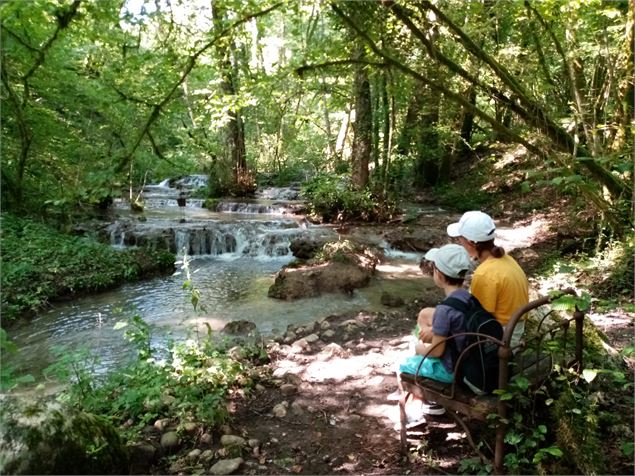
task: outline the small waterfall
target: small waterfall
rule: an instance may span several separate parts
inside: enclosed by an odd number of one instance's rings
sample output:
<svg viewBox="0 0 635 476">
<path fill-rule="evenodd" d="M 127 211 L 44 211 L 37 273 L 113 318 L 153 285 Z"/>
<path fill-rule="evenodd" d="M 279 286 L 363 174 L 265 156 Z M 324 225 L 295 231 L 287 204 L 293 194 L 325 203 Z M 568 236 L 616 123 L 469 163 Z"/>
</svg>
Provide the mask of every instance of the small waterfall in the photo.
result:
<svg viewBox="0 0 635 476">
<path fill-rule="evenodd" d="M 293 214 L 295 208 L 298 208 L 298 205 L 283 203 L 275 203 L 269 204 L 265 203 L 251 202 L 220 201 L 216 207 L 216 211 L 224 213 L 251 214 L 261 214 L 282 215 Z"/>
<path fill-rule="evenodd" d="M 213 212 L 202 207 L 204 199 L 188 197 L 193 189 L 207 185 L 208 176 L 204 175 L 191 175 L 182 178 L 165 180 L 157 184 L 146 185 L 143 190 L 144 212 L 141 216 L 133 214 L 110 225 L 107 230 L 111 244 L 117 246 L 145 246 L 156 249 L 164 249 L 178 254 L 185 253 L 195 256 L 219 256 L 232 259 L 243 256 L 261 259 L 291 256 L 290 243 L 300 236 L 310 236 L 317 232 L 319 227 L 312 227 L 305 219 L 297 216 L 305 205 L 298 200 L 300 187 L 269 188 L 259 191 L 258 195 L 263 198 L 220 200 Z M 122 199 L 116 202 L 116 208 L 129 211 L 129 203 Z M 183 208 L 178 206 L 177 198 L 186 198 L 186 204 Z M 284 216 L 289 218 L 270 219 L 266 216 Z"/>
<path fill-rule="evenodd" d="M 179 224 L 173 223 L 168 228 L 131 221 L 120 221 L 111 225 L 108 230 L 111 244 L 121 246 L 146 246 L 156 249 L 165 249 L 180 255 L 184 250 L 189 255 L 203 255 L 235 257 L 246 256 L 257 258 L 267 258 L 291 256 L 290 245 L 294 239 L 307 235 L 308 230 L 300 226 L 294 221 L 275 221 L 259 222 L 242 221 L 227 223 L 210 221 Z"/>
</svg>

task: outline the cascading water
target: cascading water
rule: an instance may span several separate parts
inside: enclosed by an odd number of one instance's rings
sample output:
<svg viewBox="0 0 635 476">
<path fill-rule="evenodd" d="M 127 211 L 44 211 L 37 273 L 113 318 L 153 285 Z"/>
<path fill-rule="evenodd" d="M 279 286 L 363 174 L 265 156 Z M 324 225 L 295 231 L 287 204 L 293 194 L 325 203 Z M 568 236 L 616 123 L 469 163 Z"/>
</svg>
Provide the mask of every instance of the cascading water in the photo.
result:
<svg viewBox="0 0 635 476">
<path fill-rule="evenodd" d="M 249 205 L 232 213 L 212 212 L 195 205 L 188 196 L 188 207 L 178 207 L 176 200 L 185 185 L 205 183 L 199 175 L 194 179 L 180 179 L 181 190 L 170 186 L 171 180 L 146 186 L 142 197 L 146 206 L 142 220 L 121 203 L 117 209 L 117 220 L 109 226 L 106 233 L 112 245 L 121 247 L 146 245 L 170 250 L 182 255 L 184 250 L 191 259 L 190 268 L 193 286 L 200 291 L 200 309 L 194 310 L 183 284 L 186 278 L 182 273 L 124 285 L 115 290 L 56 304 L 50 309 L 41 313 L 28 323 L 11 329 L 10 337 L 21 350 L 16 363 L 22 371 L 36 374 L 53 361 L 52 346 L 63 345 L 73 350 L 85 344 L 100 357 L 99 371 L 114 367 L 134 352 L 122 336 L 122 331 L 113 330 L 115 323 L 137 313 L 151 326 L 154 346 L 163 348 L 167 341 L 206 331 L 208 325 L 215 331 L 220 329 L 229 321 L 242 319 L 254 322 L 263 335 L 277 334 L 285 331 L 289 324 L 303 325 L 329 315 L 364 309 L 381 308 L 379 297 L 386 284 L 376 283 L 369 288 L 356 291 L 352 296 L 336 294 L 287 302 L 268 298 L 267 293 L 277 271 L 293 258 L 288 246 L 295 239 L 323 234 L 337 239 L 337 234 L 327 227 L 313 226 L 290 212 L 298 204 L 292 189 L 283 189 L 284 194 L 291 197 L 292 203 L 278 198 L 273 188 L 260 193 L 264 198 L 242 203 Z M 419 277 L 395 283 L 401 293 L 416 296 L 422 287 Z M 410 262 L 413 273 L 417 274 L 416 255 Z M 268 206 L 275 201 L 279 208 L 272 213 Z"/>
</svg>

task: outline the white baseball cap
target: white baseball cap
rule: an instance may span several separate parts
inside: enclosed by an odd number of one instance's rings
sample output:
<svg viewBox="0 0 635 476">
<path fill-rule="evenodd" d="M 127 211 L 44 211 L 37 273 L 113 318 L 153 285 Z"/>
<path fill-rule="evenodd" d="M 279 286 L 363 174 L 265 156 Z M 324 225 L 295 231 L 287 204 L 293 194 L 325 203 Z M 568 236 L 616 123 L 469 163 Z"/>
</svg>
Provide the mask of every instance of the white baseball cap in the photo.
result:
<svg viewBox="0 0 635 476">
<path fill-rule="evenodd" d="M 449 244 L 439 248 L 431 248 L 425 255 L 425 259 L 434 263 L 437 269 L 447 276 L 453 278 L 461 278 L 465 276 L 471 265 L 470 257 L 463 246 L 456 244 Z"/>
<path fill-rule="evenodd" d="M 496 236 L 495 232 L 496 228 L 494 223 L 490 216 L 485 213 L 478 211 L 470 211 L 463 214 L 459 222 L 448 225 L 447 232 L 450 237 L 457 237 L 461 236 L 473 242 L 483 242 L 493 240 Z"/>
</svg>

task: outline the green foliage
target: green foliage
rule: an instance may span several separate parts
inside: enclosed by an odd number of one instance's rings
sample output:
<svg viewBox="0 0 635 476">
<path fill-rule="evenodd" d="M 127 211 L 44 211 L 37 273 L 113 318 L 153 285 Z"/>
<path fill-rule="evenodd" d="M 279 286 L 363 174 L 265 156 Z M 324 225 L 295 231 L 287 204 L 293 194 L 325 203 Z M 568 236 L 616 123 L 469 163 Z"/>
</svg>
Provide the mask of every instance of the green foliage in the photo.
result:
<svg viewBox="0 0 635 476">
<path fill-rule="evenodd" d="M 449 207 L 459 212 L 463 212 L 471 210 L 482 209 L 487 209 L 491 204 L 493 200 L 493 196 L 479 188 L 471 188 L 467 194 L 463 187 L 458 187 L 455 185 L 444 185 L 436 187 L 436 191 L 439 195 L 439 204 Z"/>
<path fill-rule="evenodd" d="M 124 337 L 126 340 L 133 344 L 136 349 L 140 360 L 145 360 L 151 357 L 151 330 L 149 325 L 144 321 L 142 317 L 136 314 L 125 321 L 120 321 L 115 324 L 114 329 L 116 330 L 125 328 Z"/>
<path fill-rule="evenodd" d="M 343 177 L 320 175 L 303 186 L 302 193 L 307 201 L 307 205 L 311 213 L 318 215 L 326 222 L 332 222 L 356 220 L 367 221 L 381 221 L 390 218 L 395 211 L 395 205 L 374 195 L 368 190 L 357 191 L 352 188 L 350 183 Z"/>
<path fill-rule="evenodd" d="M 599 432 L 598 402 L 592 395 L 591 387 L 585 379 L 580 380 L 577 375 L 564 372 L 558 379 L 559 392 L 550 413 L 555 426 L 555 433 L 558 444 L 564 451 L 565 461 L 581 474 L 606 474 L 606 463 L 602 449 L 604 444 Z"/>
<path fill-rule="evenodd" d="M 52 352 L 55 357 L 55 362 L 49 366 L 44 371 L 44 375 L 48 378 L 54 378 L 62 382 L 70 382 L 73 384 L 70 388 L 76 400 L 82 402 L 91 395 L 96 384 L 94 378 L 98 358 L 87 347 L 71 350 L 64 346 L 56 346 L 52 348 Z"/>
<path fill-rule="evenodd" d="M 8 339 L 6 331 L 0 327 L 0 355 L 3 355 L 2 364 L 0 367 L 0 392 L 8 392 L 20 384 L 34 382 L 34 378 L 31 374 L 21 375 L 16 375 L 16 367 L 7 361 L 10 354 L 14 354 L 18 352 L 17 346 L 12 341 Z"/>
<path fill-rule="evenodd" d="M 345 263 L 350 261 L 352 255 L 363 252 L 363 249 L 358 245 L 348 240 L 341 240 L 343 241 L 328 242 L 323 245 L 322 249 L 317 252 L 314 257 L 314 262 L 321 263 L 331 261 L 341 262 Z"/>
<path fill-rule="evenodd" d="M 136 280 L 145 275 L 173 270 L 174 256 L 164 251 L 142 250 L 117 250 L 89 238 L 66 235 L 44 225 L 3 212 L 1 219 L 2 235 L 2 312 L 5 319 L 11 320 L 22 313 L 39 309 L 50 300 L 63 296 L 90 291 L 104 290 L 126 281 Z"/>
<path fill-rule="evenodd" d="M 150 337 L 148 325 L 137 315 L 127 320 L 128 326 L 118 324 L 116 328 L 126 328 L 125 338 L 134 344 L 138 351 L 138 357 L 130 364 L 108 374 L 98 382 L 92 380 L 91 386 L 75 378 L 78 368 L 85 368 L 87 360 L 85 354 L 68 357 L 55 364 L 56 374 L 62 381 L 71 381 L 72 385 L 58 398 L 72 405 L 78 405 L 85 411 L 106 416 L 119 425 L 125 423 L 131 436 L 142 427 L 161 417 L 177 418 L 190 421 L 203 421 L 212 426 L 223 423 L 228 416 L 224 401 L 228 390 L 237 384 L 248 388 L 252 381 L 246 374 L 246 367 L 219 350 L 212 340 L 211 333 L 201 339 L 172 343 L 164 354 L 156 355 L 150 347 Z"/>
<path fill-rule="evenodd" d="M 506 401 L 513 405 L 512 411 L 507 420 L 507 429 L 504 442 L 510 447 L 506 451 L 504 462 L 506 470 L 511 474 L 536 474 L 536 468 L 546 464 L 550 459 L 562 457 L 562 452 L 559 448 L 548 441 L 548 427 L 544 422 L 540 422 L 536 409 L 536 400 L 542 398 L 544 402 L 545 389 L 541 387 L 537 390 L 531 390 L 528 380 L 522 376 L 516 376 L 510 383 L 506 390 L 497 390 L 493 393 L 498 395 L 501 400 Z M 488 416 L 492 422 L 497 422 L 498 414 Z"/>
</svg>

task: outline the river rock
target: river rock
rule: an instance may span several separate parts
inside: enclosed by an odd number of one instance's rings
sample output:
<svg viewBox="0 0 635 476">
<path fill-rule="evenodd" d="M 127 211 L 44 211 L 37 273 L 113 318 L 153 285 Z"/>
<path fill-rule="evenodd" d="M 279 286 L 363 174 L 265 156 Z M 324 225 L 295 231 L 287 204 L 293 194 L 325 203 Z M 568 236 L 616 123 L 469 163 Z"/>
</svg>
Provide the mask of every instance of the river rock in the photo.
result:
<svg viewBox="0 0 635 476">
<path fill-rule="evenodd" d="M 186 459 L 189 461 L 197 461 L 200 457 L 202 453 L 203 452 L 199 449 L 193 449 L 187 454 Z"/>
<path fill-rule="evenodd" d="M 181 427 L 184 432 L 188 434 L 192 434 L 196 432 L 199 428 L 197 423 L 193 422 L 184 422 Z"/>
<path fill-rule="evenodd" d="M 408 252 L 427 252 L 430 248 L 441 246 L 447 242 L 447 236 L 445 228 L 441 229 L 429 227 L 397 227 L 385 233 L 384 238 L 391 248 Z"/>
<path fill-rule="evenodd" d="M 326 241 L 326 240 L 319 241 L 314 239 L 299 238 L 291 241 L 289 248 L 293 255 L 294 256 L 299 259 L 306 260 L 312 259 L 315 255 L 322 247 Z"/>
<path fill-rule="evenodd" d="M 292 347 L 297 350 L 303 350 L 309 348 L 310 346 L 306 338 L 301 338 L 294 342 L 293 341 Z"/>
<path fill-rule="evenodd" d="M 321 335 L 323 339 L 329 339 L 334 337 L 335 336 L 335 332 L 331 329 L 328 329 L 321 334 Z"/>
<path fill-rule="evenodd" d="M 317 342 L 319 340 L 319 336 L 318 335 L 313 333 L 306 336 L 304 339 L 310 344 Z"/>
<path fill-rule="evenodd" d="M 0 459 L 2 474 L 128 474 L 128 450 L 116 430 L 106 418 L 82 412 L 53 401 L 27 399 L 23 397 L 19 399 L 4 395 L 0 397 Z M 86 448 L 100 448 L 100 451 L 89 453 Z"/>
<path fill-rule="evenodd" d="M 202 444 L 207 445 L 211 445 L 213 441 L 213 438 L 211 434 L 206 432 L 202 434 L 200 440 Z"/>
<path fill-rule="evenodd" d="M 297 392 L 297 388 L 295 385 L 288 383 L 280 385 L 280 389 L 281 393 L 286 396 L 291 395 Z"/>
<path fill-rule="evenodd" d="M 142 442 L 140 443 L 133 443 L 128 446 L 128 450 L 130 465 L 130 474 L 149 474 L 150 468 L 154 462 L 157 455 L 157 450 L 152 444 Z"/>
<path fill-rule="evenodd" d="M 234 472 L 242 465 L 244 461 L 241 457 L 231 459 L 221 460 L 215 463 L 209 470 L 210 474 L 217 475 L 228 475 Z"/>
<path fill-rule="evenodd" d="M 163 432 L 167 429 L 170 424 L 170 420 L 166 418 L 162 418 L 164 419 L 159 419 L 155 421 L 154 425 L 154 429 L 155 428 L 161 432 Z"/>
<path fill-rule="evenodd" d="M 254 438 L 252 438 L 248 440 L 248 443 L 249 447 L 253 448 L 257 448 L 260 447 L 261 442 L 259 441 L 261 440 Z"/>
<path fill-rule="evenodd" d="M 246 443 L 245 439 L 241 437 L 236 435 L 227 434 L 222 436 L 220 442 L 223 447 L 236 447 L 234 446 L 243 447 Z"/>
<path fill-rule="evenodd" d="M 228 337 L 234 343 L 243 345 L 246 344 L 253 344 L 260 341 L 261 337 L 256 325 L 253 322 L 245 320 L 235 320 L 237 321 L 232 321 L 226 324 L 221 333 Z"/>
<path fill-rule="evenodd" d="M 167 452 L 169 453 L 177 449 L 180 443 L 180 440 L 177 431 L 169 431 L 162 435 L 160 442 L 161 447 Z"/>
<path fill-rule="evenodd" d="M 269 288 L 268 295 L 274 298 L 288 300 L 309 297 L 318 296 L 324 293 L 342 292 L 350 294 L 355 289 L 367 286 L 374 272 L 378 259 L 372 255 L 360 252 L 356 253 L 349 253 L 339 260 L 315 265 L 300 267 L 285 267 L 277 274 L 273 285 Z"/>
<path fill-rule="evenodd" d="M 289 403 L 287 401 L 283 401 L 273 407 L 272 412 L 275 416 L 279 418 L 283 418 L 286 416 L 287 412 L 287 408 L 289 407 Z"/>
<path fill-rule="evenodd" d="M 318 357 L 319 360 L 328 360 L 329 358 L 336 357 L 344 358 L 349 356 L 349 353 L 338 344 L 336 343 L 330 343 L 323 348 Z"/>
<path fill-rule="evenodd" d="M 200 456 L 200 460 L 204 462 L 207 462 L 211 461 L 214 457 L 214 451 L 210 449 L 206 449 L 208 450 L 203 451 Z"/>
<path fill-rule="evenodd" d="M 291 372 L 288 372 L 284 374 L 284 378 L 286 382 L 294 385 L 297 387 L 301 385 L 303 381 L 301 377 L 298 375 Z"/>
<path fill-rule="evenodd" d="M 304 414 L 304 410 L 302 406 L 299 402 L 295 401 L 291 404 L 290 409 L 291 407 L 291 412 L 296 416 Z"/>
</svg>

